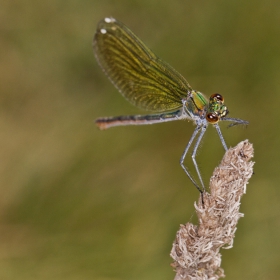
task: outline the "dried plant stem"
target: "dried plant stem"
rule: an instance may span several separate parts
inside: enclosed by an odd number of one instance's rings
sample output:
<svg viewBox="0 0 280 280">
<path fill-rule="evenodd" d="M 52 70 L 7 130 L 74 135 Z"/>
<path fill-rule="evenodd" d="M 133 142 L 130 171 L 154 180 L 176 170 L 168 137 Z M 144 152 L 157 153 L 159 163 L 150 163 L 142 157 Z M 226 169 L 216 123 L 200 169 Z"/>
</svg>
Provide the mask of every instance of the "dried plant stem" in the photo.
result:
<svg viewBox="0 0 280 280">
<path fill-rule="evenodd" d="M 203 193 L 204 205 L 199 199 L 198 206 L 195 202 L 196 211 L 200 225 L 194 225 L 190 223 L 181 226 L 176 236 L 171 253 L 171 257 L 175 260 L 172 264 L 176 272 L 175 280 L 187 279 L 204 280 L 209 279 L 213 280 L 221 277 L 225 277 L 224 270 L 220 267 L 221 263 L 221 255 L 219 251 L 222 247 L 227 249 L 233 247 L 233 240 L 238 220 L 243 214 L 239 213 L 240 203 L 240 199 L 246 190 L 246 186 L 250 177 L 252 176 L 254 163 L 250 160 L 253 156 L 253 146 L 247 140 L 239 143 L 235 148 L 229 149 L 225 154 L 219 167 L 215 168 L 213 175 L 210 180 L 210 193 Z"/>
</svg>

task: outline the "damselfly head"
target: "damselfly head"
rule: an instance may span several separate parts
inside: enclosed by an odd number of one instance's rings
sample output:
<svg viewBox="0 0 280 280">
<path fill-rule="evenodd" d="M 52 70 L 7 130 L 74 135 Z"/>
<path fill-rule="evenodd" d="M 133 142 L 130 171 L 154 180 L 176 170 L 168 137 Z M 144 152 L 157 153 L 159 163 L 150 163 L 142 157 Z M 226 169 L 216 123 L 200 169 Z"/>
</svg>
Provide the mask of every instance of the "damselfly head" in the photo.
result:
<svg viewBox="0 0 280 280">
<path fill-rule="evenodd" d="M 216 94 L 212 94 L 209 99 L 208 109 L 206 114 L 206 118 L 209 123 L 214 124 L 218 122 L 219 122 L 220 118 L 222 118 L 226 116 L 229 112 L 227 108 L 224 104 L 224 100 L 223 96 L 218 93 L 214 93 Z"/>
</svg>

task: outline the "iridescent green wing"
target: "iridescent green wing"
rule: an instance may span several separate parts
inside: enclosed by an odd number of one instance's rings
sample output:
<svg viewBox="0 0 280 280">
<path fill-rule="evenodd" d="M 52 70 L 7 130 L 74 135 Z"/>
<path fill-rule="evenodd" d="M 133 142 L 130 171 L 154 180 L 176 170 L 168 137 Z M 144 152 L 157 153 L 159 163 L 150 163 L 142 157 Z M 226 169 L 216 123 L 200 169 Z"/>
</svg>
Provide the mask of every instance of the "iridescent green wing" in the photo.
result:
<svg viewBox="0 0 280 280">
<path fill-rule="evenodd" d="M 181 75 L 165 62 L 160 59 L 150 50 L 124 25 L 120 22 L 112 18 L 106 18 L 98 24 L 96 33 L 94 37 L 93 46 L 96 58 L 101 67 L 115 86 L 123 95 L 127 99 L 133 104 L 143 109 L 158 112 L 162 112 L 177 109 L 182 107 L 182 98 L 186 97 L 191 88 L 187 81 Z"/>
</svg>

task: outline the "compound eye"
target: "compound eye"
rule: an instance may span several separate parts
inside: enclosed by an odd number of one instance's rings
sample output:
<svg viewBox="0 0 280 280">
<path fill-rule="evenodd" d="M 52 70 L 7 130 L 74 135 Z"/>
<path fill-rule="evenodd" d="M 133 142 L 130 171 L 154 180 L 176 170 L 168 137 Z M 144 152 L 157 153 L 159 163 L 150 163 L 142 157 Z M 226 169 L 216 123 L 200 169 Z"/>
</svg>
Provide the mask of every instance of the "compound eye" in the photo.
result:
<svg viewBox="0 0 280 280">
<path fill-rule="evenodd" d="M 218 93 L 214 93 L 216 94 L 212 94 L 211 97 L 213 99 L 215 99 L 221 102 L 224 102 L 224 100 L 223 96 Z"/>
<path fill-rule="evenodd" d="M 219 120 L 219 116 L 218 118 L 217 114 L 213 113 L 207 113 L 206 118 L 209 123 L 214 124 L 218 122 Z"/>
</svg>

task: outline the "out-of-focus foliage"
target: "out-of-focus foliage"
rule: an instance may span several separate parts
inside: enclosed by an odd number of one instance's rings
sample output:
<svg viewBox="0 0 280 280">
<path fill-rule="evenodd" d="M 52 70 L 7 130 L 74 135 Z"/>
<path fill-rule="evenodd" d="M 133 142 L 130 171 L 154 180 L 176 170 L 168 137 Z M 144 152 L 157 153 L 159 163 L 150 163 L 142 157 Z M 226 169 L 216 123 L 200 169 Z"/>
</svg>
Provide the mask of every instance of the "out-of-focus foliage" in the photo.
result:
<svg viewBox="0 0 280 280">
<path fill-rule="evenodd" d="M 215 92 L 223 94 L 231 116 L 249 120 L 250 124 L 247 128 L 241 127 L 226 128 L 226 124 L 221 125 L 227 143 L 230 147 L 245 139 L 249 139 L 255 147 L 255 175 L 248 186 L 242 207 L 245 217 L 240 221 L 233 250 L 223 251 L 223 265 L 228 279 L 279 279 L 279 234 L 280 236 L 279 171 L 280 36 L 280 2 L 276 0 L 226 1 L 158 1 L 107 0 L 103 1 L 54 0 L 46 1 L 2 1 L 0 12 L 0 197 L 0 279 L 93 279 L 97 280 L 120 279 L 172 279 L 174 275 L 171 268 L 169 253 L 178 225 L 191 220 L 194 212 L 193 204 L 199 194 L 179 166 L 179 159 L 194 127 L 190 122 L 175 122 L 151 126 L 113 128 L 103 132 L 96 129 L 93 120 L 100 116 L 145 113 L 127 103 L 105 77 L 94 58 L 91 46 L 92 38 L 98 21 L 106 16 L 114 16 L 131 28 L 154 52 L 185 76 L 193 88 L 209 95 Z M 205 183 L 209 180 L 212 171 L 223 155 L 223 149 L 214 129 L 208 129 L 198 159 Z"/>
</svg>

